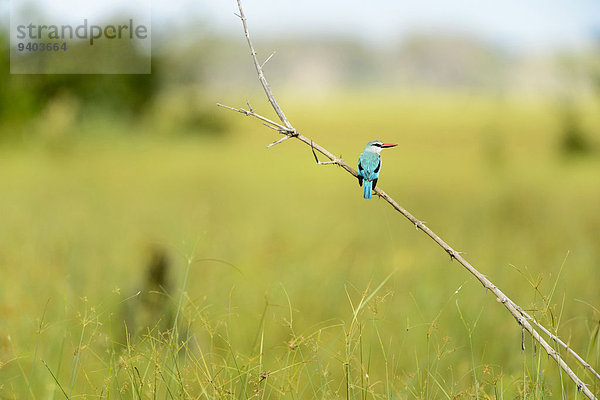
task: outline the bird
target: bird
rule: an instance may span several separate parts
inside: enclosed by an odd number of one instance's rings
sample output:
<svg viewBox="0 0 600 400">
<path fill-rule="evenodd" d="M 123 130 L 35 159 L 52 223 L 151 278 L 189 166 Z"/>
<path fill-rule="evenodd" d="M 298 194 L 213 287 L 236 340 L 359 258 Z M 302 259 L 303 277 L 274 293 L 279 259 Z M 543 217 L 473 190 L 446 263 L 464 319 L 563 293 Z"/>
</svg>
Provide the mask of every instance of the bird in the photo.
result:
<svg viewBox="0 0 600 400">
<path fill-rule="evenodd" d="M 364 199 L 372 199 L 372 190 L 376 187 L 382 162 L 380 153 L 383 148 L 388 148 L 397 146 L 397 144 L 385 143 L 379 140 L 374 140 L 369 142 L 368 142 L 360 156 L 358 162 L 358 176 L 357 176 L 360 186 L 364 186 Z"/>
</svg>

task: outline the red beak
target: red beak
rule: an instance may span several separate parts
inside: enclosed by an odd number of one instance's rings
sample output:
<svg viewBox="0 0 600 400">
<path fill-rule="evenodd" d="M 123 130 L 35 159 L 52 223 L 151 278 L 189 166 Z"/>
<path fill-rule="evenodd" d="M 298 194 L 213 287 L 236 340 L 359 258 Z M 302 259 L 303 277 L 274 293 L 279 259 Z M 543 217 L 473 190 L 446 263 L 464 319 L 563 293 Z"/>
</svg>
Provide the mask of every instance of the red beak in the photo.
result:
<svg viewBox="0 0 600 400">
<path fill-rule="evenodd" d="M 388 148 L 397 146 L 397 144 L 385 143 L 383 143 L 382 146 L 382 148 Z"/>
</svg>

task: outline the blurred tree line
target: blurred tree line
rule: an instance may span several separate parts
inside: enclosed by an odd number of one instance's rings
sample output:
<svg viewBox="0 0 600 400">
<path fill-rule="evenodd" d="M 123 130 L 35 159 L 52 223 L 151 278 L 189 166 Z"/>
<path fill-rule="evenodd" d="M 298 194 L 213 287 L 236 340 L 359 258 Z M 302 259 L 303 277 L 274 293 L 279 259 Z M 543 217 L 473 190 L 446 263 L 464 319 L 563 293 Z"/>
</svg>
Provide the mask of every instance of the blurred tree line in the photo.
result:
<svg viewBox="0 0 600 400">
<path fill-rule="evenodd" d="M 387 46 L 373 47 L 352 38 L 306 38 L 280 37 L 255 43 L 263 60 L 274 50 L 281 49 L 266 67 L 271 84 L 279 88 L 287 88 L 297 96 L 309 96 L 328 91 L 375 89 L 417 92 L 422 89 L 438 91 L 469 90 L 486 92 L 499 97 L 530 92 L 557 99 L 557 118 L 561 119 L 562 127 L 559 151 L 566 154 L 582 154 L 594 152 L 598 135 L 581 122 L 579 107 L 583 92 L 586 97 L 592 82 L 598 87 L 595 97 L 600 100 L 600 39 L 592 54 L 574 54 L 558 57 L 553 53 L 541 61 L 524 55 L 516 56 L 477 38 L 441 33 L 413 34 L 401 41 L 391 41 Z M 259 88 L 243 37 L 215 37 L 201 30 L 201 22 L 189 26 L 169 27 L 161 34 L 158 27 L 153 35 L 152 74 L 72 75 L 10 75 L 9 51 L 0 60 L 0 72 L 4 73 L 0 90 L 0 140 L 22 137 L 24 133 L 31 136 L 40 131 L 57 136 L 78 128 L 78 123 L 93 116 L 102 116 L 111 121 L 142 122 L 146 125 L 137 131 L 206 136 L 218 136 L 227 131 L 224 116 L 214 105 L 214 93 L 238 93 Z M 0 44 L 8 50 L 8 36 L 0 28 Z M 137 49 L 130 48 L 131 59 L 113 61 L 123 63 L 136 61 Z M 99 46 L 93 57 L 100 59 L 107 56 Z M 72 60 L 81 62 L 82 57 L 72 56 Z M 77 55 L 77 47 L 70 50 Z"/>
<path fill-rule="evenodd" d="M 204 100 L 201 85 L 195 85 L 172 78 L 179 75 L 166 53 L 154 52 L 151 59 L 152 74 L 10 74 L 9 38 L 5 31 L 0 31 L 0 44 L 5 51 L 0 59 L 0 72 L 3 81 L 0 87 L 0 141 L 8 141 L 19 138 L 24 134 L 35 135 L 36 128 L 43 124 L 44 130 L 55 131 L 75 126 L 82 120 L 90 116 L 128 123 L 144 120 L 148 125 L 162 127 L 164 131 L 202 135 L 220 135 L 226 131 L 225 121 L 216 112 L 213 101 Z M 129 45 L 128 53 L 132 59 L 117 62 L 142 62 L 143 58 L 136 49 Z M 94 62 L 108 56 L 110 49 L 99 47 L 95 50 L 94 59 L 85 61 Z M 69 48 L 71 62 L 78 62 L 80 52 L 76 43 Z M 47 118 L 42 123 L 34 124 L 41 118 Z M 164 104 L 174 102 L 173 98 L 178 98 L 175 104 Z"/>
</svg>

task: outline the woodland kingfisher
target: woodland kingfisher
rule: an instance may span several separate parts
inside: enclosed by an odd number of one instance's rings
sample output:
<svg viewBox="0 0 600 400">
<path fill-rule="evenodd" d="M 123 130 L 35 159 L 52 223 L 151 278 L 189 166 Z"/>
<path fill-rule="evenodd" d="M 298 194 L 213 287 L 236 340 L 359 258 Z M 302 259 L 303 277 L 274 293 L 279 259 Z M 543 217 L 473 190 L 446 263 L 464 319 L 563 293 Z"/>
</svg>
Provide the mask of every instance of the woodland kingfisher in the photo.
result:
<svg viewBox="0 0 600 400">
<path fill-rule="evenodd" d="M 359 157 L 358 164 L 358 181 L 362 187 L 364 182 L 364 199 L 372 199 L 372 190 L 376 187 L 382 162 L 380 153 L 383 148 L 387 148 L 397 146 L 397 144 L 384 143 L 378 140 L 374 140 L 367 143 L 363 151 Z"/>
</svg>

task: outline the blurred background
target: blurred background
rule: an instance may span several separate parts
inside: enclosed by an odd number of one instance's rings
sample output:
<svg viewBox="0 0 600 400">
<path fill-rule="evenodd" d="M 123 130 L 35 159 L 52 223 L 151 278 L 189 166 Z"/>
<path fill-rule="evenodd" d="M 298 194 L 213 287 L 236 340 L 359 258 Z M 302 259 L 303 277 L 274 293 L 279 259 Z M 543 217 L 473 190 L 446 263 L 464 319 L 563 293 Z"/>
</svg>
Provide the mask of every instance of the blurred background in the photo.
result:
<svg viewBox="0 0 600 400">
<path fill-rule="evenodd" d="M 253 109 L 276 120 L 257 79 L 234 1 L 155 1 L 152 5 L 152 74 L 144 75 L 10 75 L 8 1 L 1 0 L 0 121 L 0 395 L 1 399 L 129 396 L 146 399 L 164 393 L 165 398 L 245 398 L 254 395 L 273 398 L 438 398 L 469 397 L 506 398 L 578 397 L 576 390 L 528 337 L 521 352 L 521 331 L 511 316 L 469 274 L 379 198 L 365 201 L 356 181 L 337 167 L 316 166 L 309 148 L 291 140 L 266 150 L 278 135 L 256 121 L 217 107 L 216 102 Z M 379 139 L 400 145 L 385 152 L 379 186 L 449 243 L 516 302 L 559 335 L 597 369 L 600 365 L 600 5 L 594 0 L 552 2 L 381 2 L 249 1 L 243 5 L 260 61 L 270 58 L 263 68 L 277 99 L 296 129 L 353 165 L 368 140 Z M 32 2 L 32 11 L 69 22 L 69 2 L 39 1 Z M 88 12 L 114 20 L 122 15 L 122 2 L 105 1 Z M 575 371 L 589 382 L 594 380 L 581 369 Z M 600 394 L 598 381 L 589 388 Z"/>
</svg>

